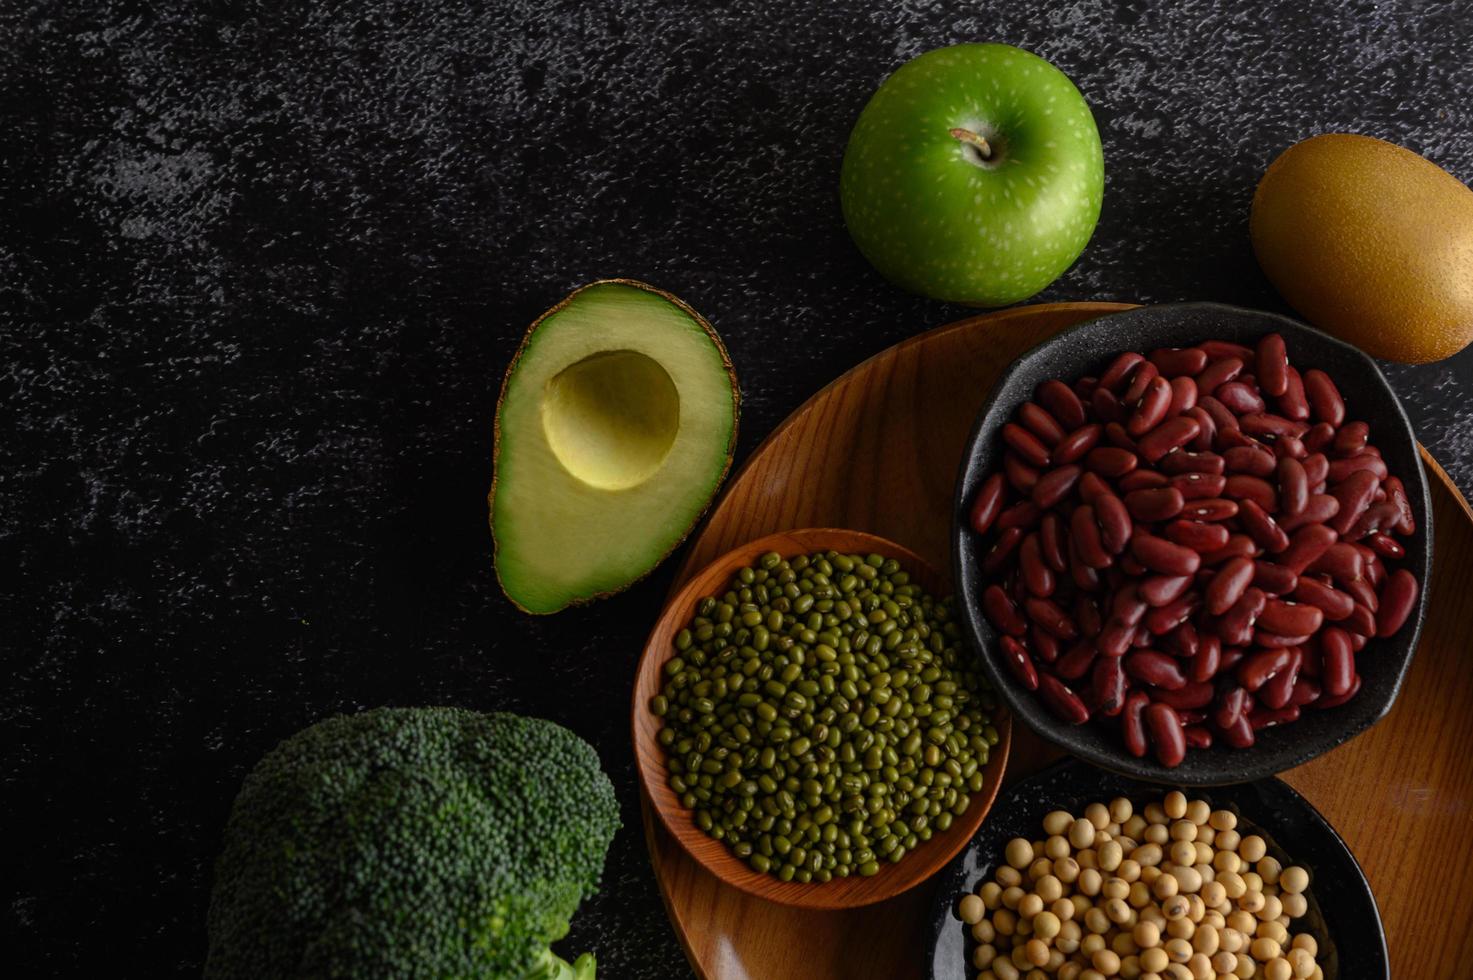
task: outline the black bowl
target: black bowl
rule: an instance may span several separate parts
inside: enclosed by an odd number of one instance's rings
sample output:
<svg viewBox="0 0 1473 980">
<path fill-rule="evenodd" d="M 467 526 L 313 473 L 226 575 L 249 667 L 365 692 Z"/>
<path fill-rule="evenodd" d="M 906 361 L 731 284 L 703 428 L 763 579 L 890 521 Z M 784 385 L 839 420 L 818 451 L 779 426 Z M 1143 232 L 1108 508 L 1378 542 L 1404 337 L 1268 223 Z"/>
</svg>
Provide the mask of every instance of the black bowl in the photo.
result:
<svg viewBox="0 0 1473 980">
<path fill-rule="evenodd" d="M 1209 303 L 1187 303 L 1143 307 L 1094 319 L 1061 333 L 1026 353 L 1000 378 L 978 416 L 961 465 L 954 504 L 952 561 L 963 628 L 993 683 L 1016 714 L 1041 736 L 1092 762 L 1139 778 L 1191 785 L 1207 785 L 1246 781 L 1284 771 L 1329 751 L 1374 724 L 1390 710 L 1402 685 L 1425 615 L 1431 569 L 1432 533 L 1429 491 L 1410 421 L 1375 362 L 1356 348 L 1285 316 Z M 969 529 L 968 507 L 981 482 L 1001 464 L 1000 429 L 1041 381 L 1056 378 L 1071 382 L 1081 376 L 1099 373 L 1118 352 L 1188 346 L 1214 337 L 1252 345 L 1261 335 L 1276 331 L 1284 336 L 1292 363 L 1300 368 L 1319 367 L 1333 378 L 1347 402 L 1347 419 L 1366 419 L 1391 472 L 1403 479 L 1417 520 L 1417 532 L 1404 542 L 1408 553 L 1398 564 L 1414 573 L 1421 584 L 1417 606 L 1404 628 L 1388 640 L 1373 639 L 1356 658 L 1363 685 L 1355 698 L 1337 709 L 1306 710 L 1297 723 L 1261 730 L 1254 746 L 1243 751 L 1222 747 L 1190 751 L 1179 768 L 1166 769 L 1149 756 L 1139 760 L 1126 751 L 1114 726 L 1091 723 L 1073 727 L 1054 716 L 1035 693 L 1025 691 L 1001 661 L 996 649 L 997 633 L 981 612 L 980 597 L 988 583 L 980 570 L 983 540 Z"/>
<path fill-rule="evenodd" d="M 1390 976 L 1384 932 L 1373 893 L 1349 849 L 1327 821 L 1298 793 L 1281 780 L 1271 778 L 1250 783 L 1186 790 L 1188 797 L 1205 799 L 1216 809 L 1230 809 L 1240 816 L 1240 831 L 1257 833 L 1269 843 L 1269 852 L 1285 865 L 1299 864 L 1311 872 L 1308 914 L 1293 923 L 1292 931 L 1312 933 L 1319 945 L 1318 959 L 1328 980 L 1371 980 Z M 1043 816 L 1054 808 L 1079 814 L 1088 803 L 1125 796 L 1138 806 L 1163 796 L 1166 788 L 1115 774 L 1069 759 L 1013 785 L 999 797 L 980 831 L 937 879 L 931 914 L 932 939 L 926 965 L 930 980 L 968 980 L 977 973 L 969 964 L 973 941 L 956 913 L 957 902 L 991 875 L 1001 861 L 1006 842 L 1013 837 L 1039 838 Z"/>
</svg>

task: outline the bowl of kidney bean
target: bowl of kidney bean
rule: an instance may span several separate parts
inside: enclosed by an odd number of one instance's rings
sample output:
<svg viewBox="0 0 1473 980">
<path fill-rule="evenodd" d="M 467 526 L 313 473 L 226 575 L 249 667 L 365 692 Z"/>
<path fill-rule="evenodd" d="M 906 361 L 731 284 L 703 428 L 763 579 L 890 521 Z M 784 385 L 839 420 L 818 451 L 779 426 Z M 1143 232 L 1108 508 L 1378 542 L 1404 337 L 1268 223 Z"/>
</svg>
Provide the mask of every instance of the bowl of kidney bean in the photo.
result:
<svg viewBox="0 0 1473 980">
<path fill-rule="evenodd" d="M 1286 317 L 1214 304 L 1148 306 L 1080 324 L 1027 352 L 999 381 L 979 416 L 962 463 L 955 504 L 953 555 L 962 625 L 999 692 L 1034 731 L 1092 762 L 1143 778 L 1199 785 L 1249 780 L 1291 768 L 1336 747 L 1384 717 L 1395 701 L 1421 629 L 1431 565 L 1430 499 L 1411 424 L 1376 363 L 1357 349 Z"/>
</svg>

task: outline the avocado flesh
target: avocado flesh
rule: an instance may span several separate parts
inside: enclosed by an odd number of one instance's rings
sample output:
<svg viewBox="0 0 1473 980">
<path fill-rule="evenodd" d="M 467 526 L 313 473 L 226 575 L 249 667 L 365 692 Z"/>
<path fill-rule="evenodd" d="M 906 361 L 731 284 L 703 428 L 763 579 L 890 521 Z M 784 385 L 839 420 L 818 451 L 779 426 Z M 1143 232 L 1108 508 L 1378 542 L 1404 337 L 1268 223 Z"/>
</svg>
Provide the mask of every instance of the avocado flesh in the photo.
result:
<svg viewBox="0 0 1473 980">
<path fill-rule="evenodd" d="M 547 613 L 619 591 L 651 571 L 682 540 L 706 508 L 729 468 L 736 432 L 739 397 L 726 352 L 708 324 L 680 301 L 642 284 L 606 280 L 580 289 L 532 325 L 507 375 L 498 408 L 491 518 L 497 574 L 508 597 L 527 612 Z"/>
</svg>

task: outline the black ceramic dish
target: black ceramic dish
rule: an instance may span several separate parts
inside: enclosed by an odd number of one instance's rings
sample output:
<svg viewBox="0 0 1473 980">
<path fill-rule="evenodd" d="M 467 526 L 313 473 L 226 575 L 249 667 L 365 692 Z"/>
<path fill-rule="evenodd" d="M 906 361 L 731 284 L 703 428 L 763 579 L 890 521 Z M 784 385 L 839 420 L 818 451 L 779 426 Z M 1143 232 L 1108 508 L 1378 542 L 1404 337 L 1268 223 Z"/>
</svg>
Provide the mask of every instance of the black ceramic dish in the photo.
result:
<svg viewBox="0 0 1473 980">
<path fill-rule="evenodd" d="M 1358 349 L 1287 317 L 1217 304 L 1189 303 L 1144 307 L 1091 320 L 1061 333 L 1024 354 L 999 380 L 979 415 L 963 458 L 954 500 L 953 561 L 961 622 L 991 681 L 1017 715 L 1041 736 L 1092 762 L 1139 778 L 1190 785 L 1210 785 L 1252 780 L 1292 768 L 1333 749 L 1380 720 L 1392 707 L 1409 665 L 1425 614 L 1431 568 L 1432 534 L 1429 490 L 1410 421 L 1375 362 Z M 1404 627 L 1391 639 L 1373 639 L 1356 658 L 1363 685 L 1356 698 L 1336 709 L 1306 710 L 1295 724 L 1261 730 L 1253 747 L 1244 751 L 1221 747 L 1189 751 L 1183 764 L 1173 770 L 1160 766 L 1150 755 L 1140 760 L 1126 752 L 1114 723 L 1066 724 L 1051 713 L 1035 693 L 1027 692 L 996 657 L 997 633 L 981 613 L 980 596 L 989 583 L 979 568 L 985 542 L 968 525 L 968 507 L 981 482 L 1001 465 L 1000 429 L 1042 381 L 1055 377 L 1070 382 L 1084 375 L 1099 373 L 1118 352 L 1188 346 L 1214 337 L 1253 345 L 1260 336 L 1276 331 L 1284 336 L 1292 363 L 1302 370 L 1316 366 L 1332 376 L 1347 402 L 1347 418 L 1366 420 L 1391 472 L 1403 479 L 1417 520 L 1417 533 L 1404 541 L 1408 555 L 1398 564 L 1414 572 L 1421 584 L 1417 607 Z"/>
<path fill-rule="evenodd" d="M 1216 809 L 1229 809 L 1240 815 L 1240 831 L 1257 833 L 1269 843 L 1269 852 L 1285 865 L 1298 864 L 1311 871 L 1308 915 L 1292 924 L 1292 932 L 1310 932 L 1319 944 L 1318 960 L 1328 980 L 1374 980 L 1390 976 L 1384 932 L 1373 893 L 1352 854 L 1337 833 L 1304 798 L 1278 778 L 1234 785 L 1185 789 L 1189 797 L 1206 799 Z M 1164 795 L 1164 787 L 1114 774 L 1075 760 L 1067 760 L 1013 785 L 1000 796 L 977 835 L 938 878 L 931 911 L 932 940 L 925 967 L 931 980 L 968 980 L 978 973 L 969 963 L 974 942 L 956 913 L 957 902 L 994 873 L 1008 840 L 1020 836 L 1033 840 L 1041 836 L 1041 819 L 1051 810 L 1064 809 L 1077 814 L 1089 803 L 1125 796 L 1139 807 Z"/>
</svg>

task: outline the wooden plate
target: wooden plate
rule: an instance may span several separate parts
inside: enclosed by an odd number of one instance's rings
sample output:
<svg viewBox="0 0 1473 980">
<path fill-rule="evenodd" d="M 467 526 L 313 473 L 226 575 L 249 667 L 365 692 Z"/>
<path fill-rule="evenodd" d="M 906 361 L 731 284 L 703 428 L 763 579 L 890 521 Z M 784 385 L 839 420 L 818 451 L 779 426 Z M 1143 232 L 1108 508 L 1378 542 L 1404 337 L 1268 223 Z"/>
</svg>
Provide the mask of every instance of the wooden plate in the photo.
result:
<svg viewBox="0 0 1473 980">
<path fill-rule="evenodd" d="M 993 713 L 1000 740 L 990 751 L 981 792 L 973 794 L 966 812 L 947 829 L 911 851 L 899 863 L 882 862 L 880 872 L 872 877 L 849 876 L 822 883 L 784 882 L 769 874 L 757 871 L 695 825 L 692 811 L 681 803 L 679 795 L 669 786 L 665 751 L 655 739 L 662 725 L 647 707 L 664 682 L 663 666 L 675 653 L 673 638 L 690 621 L 701 598 L 722 593 L 738 569 L 754 565 L 762 554 L 772 551 L 787 557 L 829 550 L 860 554 L 877 554 L 895 558 L 920 586 L 937 596 L 949 592 L 945 577 L 920 555 L 886 538 L 849 529 L 813 528 L 780 532 L 755 539 L 728 552 L 688 578 L 667 605 L 646 644 L 635 683 L 631 727 L 644 801 L 654 808 L 664 828 L 706 872 L 756 898 L 811 909 L 845 909 L 879 902 L 919 885 L 945 866 L 972 838 L 999 791 L 1011 741 L 1011 717 L 1004 709 Z"/>
<path fill-rule="evenodd" d="M 951 502 L 960 454 L 973 419 L 999 372 L 1022 352 L 1067 326 L 1127 306 L 1092 303 L 1038 305 L 965 320 L 912 338 L 861 364 L 818 393 L 773 432 L 736 476 L 687 554 L 679 580 L 747 540 L 789 527 L 836 526 L 875 532 L 911 548 L 942 569 L 948 565 Z M 1380 902 L 1395 978 L 1445 977 L 1453 964 L 1473 962 L 1473 931 L 1434 910 L 1459 910 L 1473 903 L 1473 656 L 1473 561 L 1473 512 L 1438 465 L 1426 454 L 1437 538 L 1430 610 L 1418 652 L 1397 705 L 1380 724 L 1336 750 L 1283 776 L 1335 825 L 1361 864 Z M 704 872 L 652 819 L 646 804 L 644 825 L 653 865 L 675 929 L 698 976 L 712 980 L 820 980 L 852 977 L 909 980 L 923 976 L 928 885 L 876 905 L 840 912 L 795 910 L 748 897 Z M 1018 725 L 1008 765 L 1009 780 L 1037 770 L 1060 754 Z"/>
</svg>

